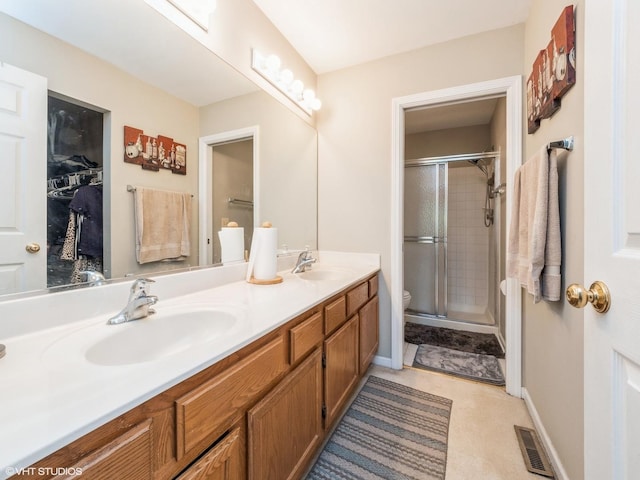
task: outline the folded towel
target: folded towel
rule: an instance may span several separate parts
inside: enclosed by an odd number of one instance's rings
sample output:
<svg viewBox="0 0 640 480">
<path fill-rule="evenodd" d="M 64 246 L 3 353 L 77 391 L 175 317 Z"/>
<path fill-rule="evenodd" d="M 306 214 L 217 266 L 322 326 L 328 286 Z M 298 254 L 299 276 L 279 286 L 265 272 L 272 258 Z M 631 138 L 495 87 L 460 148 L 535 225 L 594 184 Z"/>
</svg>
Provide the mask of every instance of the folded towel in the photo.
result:
<svg viewBox="0 0 640 480">
<path fill-rule="evenodd" d="M 134 193 L 134 197 L 136 228 L 136 257 L 139 264 L 172 259 L 181 260 L 190 255 L 190 241 L 191 195 L 177 192 L 173 192 L 137 187 Z"/>
<path fill-rule="evenodd" d="M 514 177 L 514 197 L 507 250 L 507 276 L 518 279 L 520 283 L 534 298 L 534 304 L 543 299 L 550 301 L 558 301 L 561 297 L 561 246 L 558 189 L 557 159 L 555 149 L 549 154 L 545 147 L 518 169 Z"/>
</svg>

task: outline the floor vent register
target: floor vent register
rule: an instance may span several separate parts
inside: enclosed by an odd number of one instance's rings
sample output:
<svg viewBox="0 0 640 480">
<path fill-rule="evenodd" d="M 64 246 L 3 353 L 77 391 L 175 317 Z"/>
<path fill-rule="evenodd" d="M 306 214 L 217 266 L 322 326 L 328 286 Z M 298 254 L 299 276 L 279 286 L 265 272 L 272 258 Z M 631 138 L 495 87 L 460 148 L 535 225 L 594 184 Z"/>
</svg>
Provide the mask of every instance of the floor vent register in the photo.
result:
<svg viewBox="0 0 640 480">
<path fill-rule="evenodd" d="M 552 468 L 536 433 L 534 429 L 518 426 L 514 426 L 519 445 L 527 468 L 530 472 L 551 478 L 555 478 Z"/>
</svg>

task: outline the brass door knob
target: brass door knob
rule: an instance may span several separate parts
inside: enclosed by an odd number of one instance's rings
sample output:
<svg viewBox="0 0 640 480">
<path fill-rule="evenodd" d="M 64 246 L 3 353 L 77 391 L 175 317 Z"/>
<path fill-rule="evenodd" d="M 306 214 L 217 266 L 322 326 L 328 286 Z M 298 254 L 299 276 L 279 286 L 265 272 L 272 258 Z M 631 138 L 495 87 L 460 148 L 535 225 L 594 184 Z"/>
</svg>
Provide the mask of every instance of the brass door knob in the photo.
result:
<svg viewBox="0 0 640 480">
<path fill-rule="evenodd" d="M 611 302 L 611 296 L 608 288 L 602 281 L 597 281 L 591 284 L 588 290 L 579 284 L 572 284 L 567 287 L 566 292 L 567 301 L 575 308 L 584 308 L 589 303 L 591 303 L 595 310 L 600 313 L 604 313 L 609 310 Z"/>
<path fill-rule="evenodd" d="M 31 244 L 27 244 L 25 248 L 27 252 L 34 254 L 39 252 L 41 248 L 39 244 L 35 243 L 29 243 Z"/>
</svg>

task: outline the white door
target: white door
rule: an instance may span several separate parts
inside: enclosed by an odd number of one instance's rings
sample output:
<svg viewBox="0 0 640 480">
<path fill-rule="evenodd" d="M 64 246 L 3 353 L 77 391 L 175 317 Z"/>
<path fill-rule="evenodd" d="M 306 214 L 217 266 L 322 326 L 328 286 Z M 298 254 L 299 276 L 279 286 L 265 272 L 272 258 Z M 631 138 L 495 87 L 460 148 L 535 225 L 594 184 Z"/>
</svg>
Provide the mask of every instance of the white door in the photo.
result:
<svg viewBox="0 0 640 480">
<path fill-rule="evenodd" d="M 46 284 L 47 237 L 46 196 L 47 79 L 42 77 L 0 62 L 0 294 L 12 293 L 45 288 Z M 26 251 L 29 244 L 32 252 Z"/>
<path fill-rule="evenodd" d="M 585 1 L 585 124 L 585 282 L 587 287 L 595 280 L 603 281 L 609 288 L 612 300 L 610 310 L 604 314 L 598 314 L 587 304 L 585 313 L 584 349 L 585 363 L 585 474 L 586 480 L 625 479 L 640 479 L 640 27 L 640 2 L 636 0 Z M 566 279 L 571 283 L 582 279 Z"/>
</svg>

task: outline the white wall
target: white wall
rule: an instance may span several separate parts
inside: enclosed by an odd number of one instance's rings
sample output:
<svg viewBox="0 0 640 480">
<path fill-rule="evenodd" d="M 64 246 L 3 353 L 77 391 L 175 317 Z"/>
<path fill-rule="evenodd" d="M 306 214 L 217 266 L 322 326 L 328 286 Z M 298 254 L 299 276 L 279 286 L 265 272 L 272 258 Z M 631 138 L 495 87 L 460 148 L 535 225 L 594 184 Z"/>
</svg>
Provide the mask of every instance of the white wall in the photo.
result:
<svg viewBox="0 0 640 480">
<path fill-rule="evenodd" d="M 319 245 L 321 249 L 360 252 L 376 252 L 381 254 L 382 272 L 380 290 L 380 346 L 378 355 L 391 358 L 390 324 L 391 310 L 389 293 L 391 237 L 391 104 L 394 97 L 522 74 L 523 24 L 507 28 L 460 39 L 322 75 L 318 79 L 319 96 L 324 101 L 318 117 L 319 145 Z"/>
<path fill-rule="evenodd" d="M 566 301 L 533 304 L 530 296 L 523 295 L 524 384 L 570 479 L 584 478 L 583 459 L 584 422 L 583 417 L 583 326 L 584 318 L 583 311 L 570 307 Z M 584 74 L 583 61 L 585 0 L 576 1 L 576 24 L 577 82 L 562 100 L 562 105 L 552 118 L 543 120 L 538 131 L 525 137 L 526 159 L 550 141 L 559 140 L 571 135 L 575 136 L 575 150 L 559 159 L 560 209 L 562 236 L 562 289 L 572 282 L 585 283 L 583 263 L 584 250 L 583 235 L 583 186 Z M 525 31 L 524 67 L 528 77 L 538 51 L 548 44 L 552 27 L 567 3 L 559 0 L 536 0 L 532 5 Z"/>
</svg>

